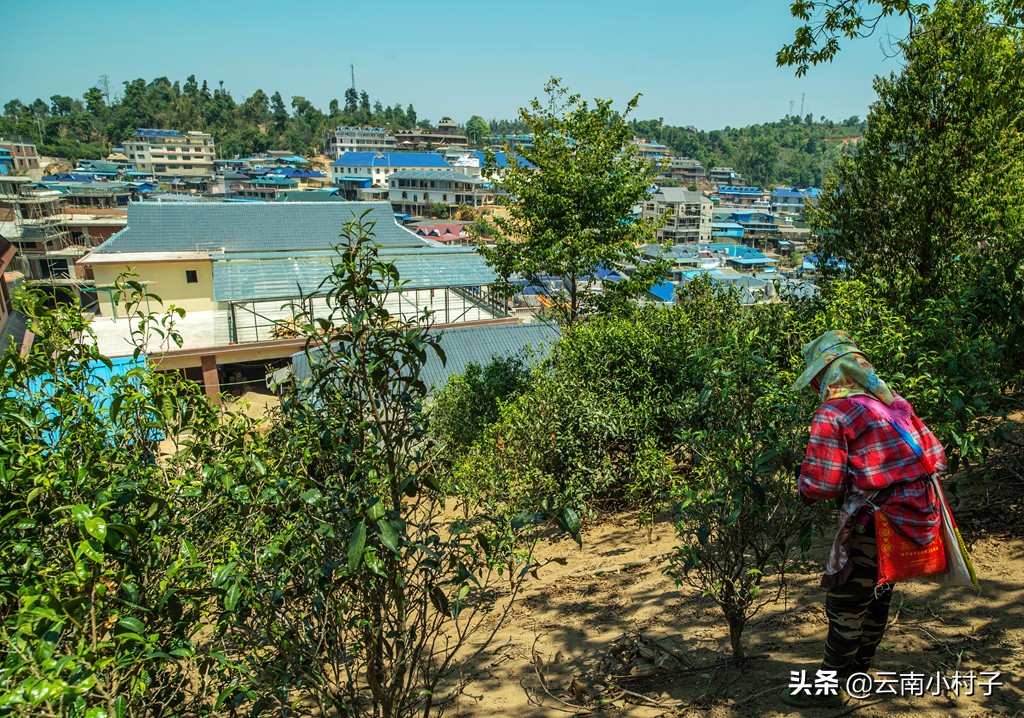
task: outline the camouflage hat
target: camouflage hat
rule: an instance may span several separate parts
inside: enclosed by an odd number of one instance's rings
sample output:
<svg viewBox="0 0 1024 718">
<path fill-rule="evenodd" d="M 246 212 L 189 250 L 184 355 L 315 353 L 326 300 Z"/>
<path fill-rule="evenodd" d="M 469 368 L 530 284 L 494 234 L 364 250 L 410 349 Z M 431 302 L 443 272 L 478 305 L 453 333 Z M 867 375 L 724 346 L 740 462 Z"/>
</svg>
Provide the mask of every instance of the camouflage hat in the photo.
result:
<svg viewBox="0 0 1024 718">
<path fill-rule="evenodd" d="M 808 367 L 793 384 L 792 389 L 799 390 L 807 386 L 821 371 L 838 358 L 850 354 L 863 354 L 853 339 L 847 332 L 840 330 L 826 332 L 802 347 L 802 355 Z"/>
</svg>

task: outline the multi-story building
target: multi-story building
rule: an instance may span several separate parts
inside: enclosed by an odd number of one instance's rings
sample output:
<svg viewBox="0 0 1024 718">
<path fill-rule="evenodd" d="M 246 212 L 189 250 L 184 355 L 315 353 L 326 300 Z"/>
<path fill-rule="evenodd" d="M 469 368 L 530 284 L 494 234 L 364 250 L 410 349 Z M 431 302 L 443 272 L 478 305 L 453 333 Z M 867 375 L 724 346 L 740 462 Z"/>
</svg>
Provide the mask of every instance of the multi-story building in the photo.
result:
<svg viewBox="0 0 1024 718">
<path fill-rule="evenodd" d="M 711 183 L 716 185 L 739 186 L 744 186 L 746 183 L 742 176 L 731 167 L 714 167 L 710 170 L 709 177 Z"/>
<path fill-rule="evenodd" d="M 670 240 L 675 244 L 710 241 L 712 225 L 713 203 L 700 193 L 681 188 L 664 187 L 649 195 L 643 206 L 643 218 L 657 220 L 668 214 L 665 224 L 656 231 L 656 238 L 661 241 Z"/>
<path fill-rule="evenodd" d="M 397 142 L 395 136 L 389 131 L 383 128 L 370 128 L 338 126 L 328 140 L 328 156 L 333 159 L 337 159 L 346 152 L 369 151 L 367 152 L 392 151 L 397 148 Z"/>
<path fill-rule="evenodd" d="M 438 204 L 445 204 L 450 210 L 462 205 L 477 207 L 494 202 L 493 190 L 482 180 L 453 170 L 402 170 L 391 174 L 388 180 L 389 199 L 397 213 L 415 216 L 431 216 L 430 210 Z"/>
<path fill-rule="evenodd" d="M 416 153 L 410 152 L 347 152 L 332 163 L 332 179 L 335 185 L 342 186 L 349 184 L 363 185 L 368 177 L 373 187 L 388 188 L 388 177 L 395 172 L 403 170 L 438 170 L 455 171 L 440 154 L 429 152 Z"/>
<path fill-rule="evenodd" d="M 78 271 L 76 261 L 91 249 L 91 237 L 71 234 L 63 207 L 63 193 L 57 190 L 35 189 L 28 177 L 0 176 L 0 233 L 17 249 L 19 269 L 30 283 L 76 290 L 87 284 L 82 272 Z"/>
<path fill-rule="evenodd" d="M 124 142 L 124 152 L 141 173 L 151 173 L 158 177 L 204 177 L 214 175 L 215 142 L 210 134 L 199 132 L 189 132 L 184 134 L 174 130 L 140 129 L 128 140 Z"/>
<path fill-rule="evenodd" d="M 13 164 L 14 171 L 22 170 L 37 169 L 40 167 L 39 156 L 35 145 L 27 142 L 19 142 L 0 138 L 0 150 L 4 149 L 9 151 Z"/>
<path fill-rule="evenodd" d="M 717 190 L 717 195 L 723 204 L 751 207 L 755 204 L 763 201 L 763 194 L 760 188 L 756 187 L 742 186 L 719 186 Z"/>
<path fill-rule="evenodd" d="M 705 169 L 699 160 L 689 158 L 685 158 L 673 157 L 669 159 L 666 171 L 667 176 L 672 178 L 679 179 L 688 185 L 702 182 L 705 178 Z"/>
<path fill-rule="evenodd" d="M 436 129 L 429 129 L 415 128 L 408 130 L 401 130 L 396 133 L 397 144 L 399 149 L 408 150 L 432 149 L 436 147 L 453 145 L 468 146 L 468 137 L 459 127 L 456 122 L 449 120 L 442 120 L 438 124 Z"/>
<path fill-rule="evenodd" d="M 628 144 L 634 148 L 637 156 L 651 159 L 658 166 L 671 156 L 671 150 L 666 146 L 656 141 L 638 138 L 634 138 Z"/>
<path fill-rule="evenodd" d="M 799 215 L 803 213 L 806 203 L 817 204 L 817 199 L 820 194 L 821 190 L 814 188 L 801 189 L 795 188 L 777 187 L 772 191 L 770 209 L 774 212 L 785 215 Z"/>
</svg>

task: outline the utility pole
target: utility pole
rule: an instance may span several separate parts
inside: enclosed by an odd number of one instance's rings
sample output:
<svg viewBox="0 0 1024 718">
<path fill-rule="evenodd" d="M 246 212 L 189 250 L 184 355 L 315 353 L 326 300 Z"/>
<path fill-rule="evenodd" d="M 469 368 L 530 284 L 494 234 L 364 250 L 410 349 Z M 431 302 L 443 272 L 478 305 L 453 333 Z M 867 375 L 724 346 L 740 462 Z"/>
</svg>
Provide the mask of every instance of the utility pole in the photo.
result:
<svg viewBox="0 0 1024 718">
<path fill-rule="evenodd" d="M 801 93 L 800 119 L 801 118 L 802 120 L 804 116 L 804 107 L 805 93 Z"/>
<path fill-rule="evenodd" d="M 351 79 L 351 89 L 355 89 L 356 86 L 355 81 L 354 67 L 354 63 L 350 63 Z"/>
<path fill-rule="evenodd" d="M 794 107 L 794 100 L 790 100 L 789 103 L 789 112 L 788 116 L 792 116 Z"/>
</svg>

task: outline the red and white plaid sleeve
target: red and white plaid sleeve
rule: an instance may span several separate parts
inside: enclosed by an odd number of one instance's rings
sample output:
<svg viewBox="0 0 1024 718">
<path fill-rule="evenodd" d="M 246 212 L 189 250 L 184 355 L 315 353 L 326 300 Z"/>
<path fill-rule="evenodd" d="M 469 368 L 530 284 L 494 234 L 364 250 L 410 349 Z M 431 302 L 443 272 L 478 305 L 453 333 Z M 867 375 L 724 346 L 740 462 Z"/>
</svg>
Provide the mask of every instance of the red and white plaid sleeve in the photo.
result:
<svg viewBox="0 0 1024 718">
<path fill-rule="evenodd" d="M 821 405 L 815 413 L 812 423 L 809 442 L 798 480 L 798 489 L 801 497 L 808 501 L 817 501 L 842 497 L 846 490 L 848 450 L 847 440 L 841 417 L 829 405 Z"/>
</svg>

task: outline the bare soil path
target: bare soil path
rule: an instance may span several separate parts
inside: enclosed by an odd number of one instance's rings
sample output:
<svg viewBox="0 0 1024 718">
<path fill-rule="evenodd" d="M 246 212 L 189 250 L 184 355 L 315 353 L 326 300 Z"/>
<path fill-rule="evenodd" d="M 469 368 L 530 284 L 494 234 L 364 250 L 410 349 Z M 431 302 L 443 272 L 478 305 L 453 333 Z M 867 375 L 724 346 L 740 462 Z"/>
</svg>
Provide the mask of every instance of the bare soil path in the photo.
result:
<svg viewBox="0 0 1024 718">
<path fill-rule="evenodd" d="M 987 697 L 979 686 L 972 695 L 893 697 L 852 702 L 844 709 L 793 711 L 779 701 L 778 692 L 789 683 L 790 671 L 817 668 L 827 626 L 817 571 L 792 575 L 788 590 L 777 603 L 764 609 L 747 628 L 743 637 L 750 660 L 729 666 L 728 634 L 718 607 L 691 589 L 678 587 L 662 572 L 674 545 L 674 528 L 668 520 L 655 524 L 651 537 L 631 516 L 615 516 L 585 530 L 583 550 L 567 539 L 541 547 L 542 557 L 565 557 L 566 565 L 549 564 L 526 590 L 497 637 L 471 673 L 466 693 L 449 711 L 453 716 L 522 718 L 590 714 L 652 718 L 656 716 L 862 716 L 984 717 L 1024 715 L 1024 483 L 1011 479 L 1003 485 L 961 492 L 958 516 L 981 578 L 982 590 L 948 589 L 919 580 L 897 586 L 890 622 L 874 668 L 878 671 L 952 677 L 954 673 L 999 671 L 1001 684 Z M 607 689 L 608 674 L 620 676 L 615 683 L 628 692 Z M 820 565 L 823 554 L 820 548 L 814 557 Z"/>
</svg>

